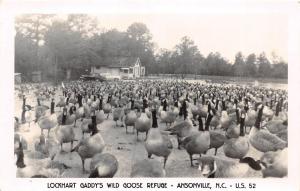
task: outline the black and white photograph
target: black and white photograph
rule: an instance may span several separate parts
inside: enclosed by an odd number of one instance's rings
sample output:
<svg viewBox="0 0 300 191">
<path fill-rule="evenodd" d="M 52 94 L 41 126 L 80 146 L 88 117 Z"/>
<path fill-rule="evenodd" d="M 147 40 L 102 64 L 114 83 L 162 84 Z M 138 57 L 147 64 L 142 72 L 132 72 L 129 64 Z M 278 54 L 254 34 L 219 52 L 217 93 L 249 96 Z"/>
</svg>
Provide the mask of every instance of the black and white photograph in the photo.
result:
<svg viewBox="0 0 300 191">
<path fill-rule="evenodd" d="M 55 14 L 26 14 L 15 17 L 15 137 L 16 177 L 187 177 L 230 178 L 249 177 L 287 177 L 288 127 L 288 99 L 287 80 L 288 74 L 287 51 L 287 17 L 280 15 L 246 15 L 239 17 L 232 15 L 209 15 L 201 16 L 179 15 L 103 15 L 75 14 L 61 15 Z"/>
<path fill-rule="evenodd" d="M 112 12 L 105 3 L 102 8 L 93 7 L 91 11 L 37 11 L 36 7 L 32 11 L 14 11 L 10 30 L 12 53 L 11 63 L 12 93 L 6 96 L 11 98 L 1 105 L 13 113 L 5 117 L 15 126 L 6 126 L 12 133 L 9 139 L 11 144 L 9 156 L 14 178 L 104 178 L 175 178 L 176 182 L 184 178 L 189 178 L 202 181 L 221 178 L 225 180 L 266 180 L 284 181 L 295 177 L 290 167 L 297 158 L 287 157 L 297 148 L 296 135 L 289 119 L 300 114 L 291 113 L 299 104 L 290 100 L 298 95 L 290 95 L 290 90 L 295 93 L 296 77 L 290 75 L 294 50 L 291 46 L 292 37 L 291 26 L 291 15 L 286 10 L 289 5 L 282 2 L 248 3 L 247 6 L 233 3 L 224 7 L 192 2 L 189 6 L 180 1 L 177 7 L 170 2 L 165 2 L 160 6 L 147 7 L 147 3 L 128 0 L 127 4 L 132 6 L 126 11 L 122 11 L 122 4 Z"/>
</svg>

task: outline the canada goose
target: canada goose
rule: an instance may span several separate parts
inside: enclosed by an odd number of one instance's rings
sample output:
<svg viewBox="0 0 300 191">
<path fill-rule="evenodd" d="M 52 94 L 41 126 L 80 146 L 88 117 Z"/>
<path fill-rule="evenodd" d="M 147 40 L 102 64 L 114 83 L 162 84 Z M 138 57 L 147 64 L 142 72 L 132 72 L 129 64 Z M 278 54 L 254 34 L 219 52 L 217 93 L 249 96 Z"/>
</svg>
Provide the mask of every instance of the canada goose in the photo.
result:
<svg viewBox="0 0 300 191">
<path fill-rule="evenodd" d="M 99 124 L 103 122 L 106 118 L 105 117 L 104 111 L 103 110 L 100 110 L 96 111 L 96 115 L 95 113 L 96 117 L 96 123 Z"/>
<path fill-rule="evenodd" d="M 21 119 L 22 123 L 28 123 L 28 127 L 30 128 L 30 124 L 33 120 L 32 118 L 31 107 L 29 107 L 25 106 L 23 109 L 21 116 Z"/>
<path fill-rule="evenodd" d="M 164 157 L 164 167 L 165 169 L 166 162 L 170 154 L 173 147 L 170 139 L 168 136 L 168 134 L 164 134 L 157 128 L 151 128 L 149 131 L 147 138 L 147 139 L 145 142 L 145 147 L 147 151 L 148 155 L 148 158 L 151 158 L 152 153 L 153 154 L 157 156 L 161 156 Z"/>
<path fill-rule="evenodd" d="M 130 177 L 165 177 L 166 173 L 159 161 L 147 159 L 142 160 L 138 161 L 132 165 L 131 174 L 130 172 Z"/>
<path fill-rule="evenodd" d="M 80 141 L 77 146 L 76 146 L 70 151 L 72 152 L 76 151 L 79 155 L 82 161 L 82 167 L 84 173 L 85 171 L 84 165 L 85 163 L 85 159 L 90 158 L 92 158 L 95 154 L 100 153 L 104 150 L 105 146 L 105 144 L 104 140 L 101 135 L 98 131 L 96 127 L 94 130 L 93 128 L 93 135 L 90 137 L 88 137 Z"/>
<path fill-rule="evenodd" d="M 45 137 L 44 134 L 40 135 L 40 136 L 38 141 L 36 141 L 34 146 L 35 150 L 36 151 L 40 153 L 45 157 L 47 158 L 50 157 L 52 161 L 54 159 L 57 153 L 58 148 L 59 150 L 59 145 L 57 144 L 57 140 L 50 140 Z"/>
<path fill-rule="evenodd" d="M 75 140 L 75 133 L 73 128 L 73 124 L 69 125 L 66 125 L 58 126 L 56 130 L 55 128 L 56 141 L 57 140 L 61 147 L 61 152 L 63 152 L 63 143 L 71 143 L 71 149 L 70 149 L 71 151 L 73 147 L 73 143 Z"/>
<path fill-rule="evenodd" d="M 248 177 L 249 170 L 252 169 L 256 171 L 262 170 L 261 169 L 261 165 L 260 167 L 259 161 L 255 161 L 253 158 L 247 157 L 238 161 L 232 160 L 222 159 L 217 157 L 207 156 L 203 156 L 198 159 L 199 166 L 198 168 L 201 173 L 202 176 L 209 178 L 235 178 Z"/>
<path fill-rule="evenodd" d="M 118 169 L 118 162 L 115 156 L 111 154 L 107 153 L 99 153 L 95 155 L 94 155 L 91 160 L 90 167 L 91 172 L 89 176 L 89 178 L 111 178 L 114 176 Z"/>
<path fill-rule="evenodd" d="M 246 127 L 250 127 L 250 131 L 252 128 L 255 124 L 256 119 L 257 117 L 257 113 L 255 112 L 256 111 L 251 109 L 247 110 L 247 109 L 245 110 L 246 112 L 245 125 L 245 130 L 246 128 Z"/>
<path fill-rule="evenodd" d="M 130 110 L 129 113 L 128 113 L 125 115 L 124 122 L 126 130 L 126 134 L 128 133 L 127 128 L 129 126 L 133 126 L 133 130 L 134 132 L 135 124 L 135 123 L 137 119 L 137 114 L 134 112 L 136 111 Z"/>
<path fill-rule="evenodd" d="M 272 121 L 268 121 L 264 126 L 268 129 L 270 133 L 276 134 L 280 132 L 288 130 L 287 129 L 287 124 L 286 126 L 284 122 L 286 121 L 278 120 L 270 120 Z"/>
<path fill-rule="evenodd" d="M 222 147 L 223 146 L 226 139 L 226 137 L 220 132 L 213 130 L 211 130 L 209 131 L 210 135 L 210 144 L 209 149 L 214 148 L 215 150 L 215 155 L 217 155 L 218 148 Z"/>
<path fill-rule="evenodd" d="M 46 114 L 46 110 L 50 109 L 49 108 L 49 107 L 45 105 L 41 105 L 40 102 L 39 98 L 37 98 L 38 105 L 35 107 L 35 118 L 38 119 L 42 116 L 44 116 Z"/>
<path fill-rule="evenodd" d="M 85 116 L 84 108 L 83 107 L 79 107 L 76 111 L 75 113 L 76 117 L 74 125 L 75 128 L 76 124 L 76 121 L 79 119 L 83 120 L 83 119 Z"/>
<path fill-rule="evenodd" d="M 26 99 L 28 99 L 24 96 L 26 95 L 23 95 L 23 99 L 22 110 L 21 118 L 21 122 L 24 123 L 27 121 L 25 117 L 25 116 L 26 111 L 29 111 L 33 109 L 33 107 L 29 106 L 31 105 L 26 104 Z"/>
<path fill-rule="evenodd" d="M 146 136 L 145 141 L 147 138 L 148 132 L 152 125 L 152 121 L 147 115 L 145 112 L 144 108 L 139 118 L 136 119 L 135 123 L 134 127 L 135 126 L 137 137 L 137 142 L 138 140 L 138 133 L 141 132 L 145 132 L 146 134 Z"/>
<path fill-rule="evenodd" d="M 161 122 L 166 123 L 166 127 L 169 123 L 171 125 L 176 119 L 177 115 L 178 114 L 172 111 L 173 110 L 169 111 L 164 111 L 164 110 L 160 112 L 160 114 Z"/>
<path fill-rule="evenodd" d="M 65 103 L 64 97 L 60 97 L 60 101 L 56 104 L 56 107 L 60 107 L 60 111 L 61 109 L 62 108 L 66 106 L 66 101 Z"/>
<path fill-rule="evenodd" d="M 240 126 L 237 125 L 240 124 L 240 112 L 238 108 L 237 107 L 235 111 L 236 115 L 236 119 L 237 117 L 236 123 L 233 121 L 231 121 L 231 123 L 226 130 L 226 136 L 228 139 L 233 138 L 238 138 L 240 134 Z"/>
<path fill-rule="evenodd" d="M 182 141 L 182 139 L 188 136 L 197 131 L 197 129 L 194 129 L 193 126 L 192 122 L 189 120 L 180 121 L 177 121 L 169 128 L 165 130 L 172 132 L 169 134 L 174 135 L 178 136 L 177 137 L 178 147 L 178 149 L 181 149 Z"/>
<path fill-rule="evenodd" d="M 59 125 L 70 125 L 74 123 L 75 123 L 76 118 L 76 114 L 75 116 L 73 109 L 74 111 L 73 107 L 70 107 L 69 111 L 69 115 L 67 112 L 67 108 L 63 108 L 63 112 L 57 116 L 57 120 Z"/>
<path fill-rule="evenodd" d="M 264 106 L 262 120 L 269 119 L 269 120 L 273 118 L 274 113 L 268 106 Z"/>
<path fill-rule="evenodd" d="M 107 113 L 107 119 L 108 119 L 110 112 L 111 114 L 112 108 L 111 104 L 107 103 L 105 105 L 104 103 L 103 110 L 106 115 Z"/>
<path fill-rule="evenodd" d="M 210 140 L 209 125 L 213 115 L 211 110 L 208 114 L 205 124 L 205 129 L 195 133 L 183 139 L 183 145 L 190 157 L 190 162 L 192 167 L 194 166 L 193 161 L 193 155 L 196 154 L 200 154 L 200 155 L 207 152 L 207 151 L 210 147 Z"/>
<path fill-rule="evenodd" d="M 226 139 L 224 135 L 220 132 L 210 130 L 209 132 L 210 134 L 210 149 L 213 148 L 215 148 L 215 156 L 217 153 L 218 148 L 220 148 L 224 143 Z M 199 128 L 198 130 L 200 131 L 204 131 L 204 130 L 203 124 L 202 117 L 198 116 Z"/>
<path fill-rule="evenodd" d="M 84 118 L 81 123 L 80 127 L 82 132 L 82 139 L 84 138 L 84 134 L 86 133 L 90 133 L 91 132 L 91 128 L 90 128 L 92 124 L 92 119 L 90 118 L 86 119 L 88 118 Z"/>
<path fill-rule="evenodd" d="M 288 152 L 286 147 L 285 149 L 276 151 L 271 151 L 264 153 L 265 154 L 261 157 L 260 162 L 261 163 L 263 176 L 264 178 L 269 177 L 283 177 L 287 176 L 288 168 Z"/>
<path fill-rule="evenodd" d="M 237 121 L 237 117 L 236 119 L 237 115 L 236 114 L 237 112 L 234 112 L 229 114 L 228 113 L 227 111 L 223 110 L 221 113 L 220 123 L 221 127 L 222 128 L 226 130 L 228 129 L 230 125 L 231 125 Z M 235 111 L 238 109 L 234 109 L 234 111 Z"/>
<path fill-rule="evenodd" d="M 92 111 L 89 105 L 87 104 L 83 104 L 84 113 L 84 117 L 87 118 L 89 118 L 91 115 L 91 111 Z"/>
<path fill-rule="evenodd" d="M 49 138 L 50 130 L 53 128 L 58 125 L 56 114 L 53 114 L 49 116 L 44 116 L 39 119 L 38 120 L 37 122 L 39 126 L 41 129 L 41 134 L 42 134 L 44 129 L 47 129 L 48 131 L 48 136 Z"/>
<path fill-rule="evenodd" d="M 113 114 L 113 119 L 115 122 L 117 127 L 117 125 L 118 120 L 121 120 L 124 114 L 124 112 L 123 107 L 122 109 L 119 105 L 119 107 L 116 107 L 113 111 L 112 116 Z"/>
<path fill-rule="evenodd" d="M 264 105 L 261 105 L 257 107 L 259 109 L 256 121 L 255 128 L 252 128 L 249 135 L 249 140 L 252 146 L 258 150 L 262 152 L 275 151 L 281 149 L 285 149 L 283 148 L 287 147 L 287 142 L 284 141 L 275 135 L 267 131 L 260 128 L 260 124 L 262 117 Z"/>
<path fill-rule="evenodd" d="M 231 138 L 225 141 L 223 148 L 225 156 L 232 158 L 239 159 L 241 159 L 245 157 L 249 150 L 249 146 L 250 146 L 248 139 L 245 136 L 244 127 L 245 115 L 243 112 L 240 119 L 240 134 L 238 138 Z"/>
</svg>

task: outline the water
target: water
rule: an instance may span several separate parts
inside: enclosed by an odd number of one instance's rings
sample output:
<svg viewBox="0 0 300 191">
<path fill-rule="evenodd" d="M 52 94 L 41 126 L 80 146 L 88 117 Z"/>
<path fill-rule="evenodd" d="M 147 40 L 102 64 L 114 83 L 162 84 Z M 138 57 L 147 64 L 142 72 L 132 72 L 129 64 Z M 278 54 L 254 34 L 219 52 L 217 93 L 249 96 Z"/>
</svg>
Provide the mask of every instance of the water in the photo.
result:
<svg viewBox="0 0 300 191">
<path fill-rule="evenodd" d="M 257 86 L 262 87 L 275 89 L 288 90 L 288 84 L 276 83 L 268 83 L 258 82 L 257 80 L 253 82 L 237 81 L 229 82 L 229 84 L 233 84 L 245 86 Z M 183 81 L 186 81 L 190 83 L 197 83 L 206 84 L 208 83 L 204 80 L 197 80 L 191 79 L 187 79 Z"/>
</svg>

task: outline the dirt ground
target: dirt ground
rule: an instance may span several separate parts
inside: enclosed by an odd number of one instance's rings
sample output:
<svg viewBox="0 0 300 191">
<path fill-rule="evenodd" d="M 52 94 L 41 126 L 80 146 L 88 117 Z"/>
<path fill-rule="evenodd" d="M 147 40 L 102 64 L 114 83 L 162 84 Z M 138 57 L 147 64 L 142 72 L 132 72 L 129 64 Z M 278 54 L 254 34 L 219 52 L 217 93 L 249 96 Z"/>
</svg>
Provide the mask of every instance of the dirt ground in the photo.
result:
<svg viewBox="0 0 300 191">
<path fill-rule="evenodd" d="M 101 133 L 106 143 L 106 147 L 103 152 L 111 153 L 116 157 L 119 163 L 119 167 L 115 177 L 129 177 L 130 175 L 132 165 L 138 160 L 147 158 L 147 153 L 144 146 L 145 133 L 139 133 L 139 141 L 136 140 L 136 134 L 125 134 L 125 127 L 116 127 L 110 115 L 110 117 L 101 124 L 97 126 Z M 190 165 L 189 156 L 184 149 L 180 150 L 177 149 L 177 141 L 175 136 L 170 135 L 173 145 L 173 149 L 168 159 L 166 166 L 166 177 L 201 177 L 200 173 L 196 167 L 192 168 Z M 70 144 L 64 144 L 63 149 L 67 152 L 63 153 L 59 153 L 54 160 L 63 163 L 72 168 L 64 170 L 62 173 L 57 173 L 56 177 L 61 177 L 65 178 L 69 177 L 76 178 L 88 177 L 88 173 L 82 173 L 81 161 L 79 156 L 76 152 L 70 153 Z M 39 141 L 40 129 L 36 123 L 32 122 L 29 129 L 27 124 L 21 125 L 18 133 L 21 134 L 28 143 L 28 150 L 24 151 L 25 157 L 25 164 L 30 165 L 43 165 L 44 159 L 40 159 L 36 157 L 36 152 L 34 148 L 34 143 Z M 22 105 L 22 100 L 15 95 L 15 116 L 20 118 Z M 257 160 L 263 154 L 251 147 L 248 156 L 251 156 Z M 33 95 L 27 94 L 27 104 L 34 106 L 37 105 L 36 100 Z M 80 127 L 80 121 L 75 129 L 76 139 L 81 139 L 82 134 Z M 248 177 L 262 177 L 261 172 L 251 172 Z M 224 155 L 222 146 L 218 151 L 217 157 L 226 158 Z M 152 156 L 154 161 L 155 160 L 161 161 L 163 167 L 163 158 L 161 157 Z M 90 159 L 87 159 L 85 163 L 85 169 L 89 170 Z M 158 120 L 160 130 L 166 128 L 165 124 L 159 122 Z M 214 150 L 212 149 L 207 152 L 207 155 L 214 155 Z M 58 102 L 59 98 L 62 94 L 58 93 L 55 98 L 56 103 Z M 42 104 L 50 106 L 50 101 L 44 101 Z M 54 135 L 54 131 L 50 130 L 50 140 Z M 128 127 L 129 132 L 132 132 L 132 127 Z M 56 111 L 59 112 L 60 108 L 56 108 Z M 31 115 L 34 116 L 34 110 Z M 200 157 L 195 155 L 194 158 Z M 74 146 L 77 144 L 75 141 Z M 90 136 L 86 134 L 85 136 Z"/>
</svg>

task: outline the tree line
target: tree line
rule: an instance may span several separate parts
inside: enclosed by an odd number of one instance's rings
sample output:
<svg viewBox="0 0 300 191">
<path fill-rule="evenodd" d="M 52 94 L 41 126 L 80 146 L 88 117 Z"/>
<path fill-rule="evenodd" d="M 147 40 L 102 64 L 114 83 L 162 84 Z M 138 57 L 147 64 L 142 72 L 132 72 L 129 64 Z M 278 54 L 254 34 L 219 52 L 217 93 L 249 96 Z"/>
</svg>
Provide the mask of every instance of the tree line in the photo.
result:
<svg viewBox="0 0 300 191">
<path fill-rule="evenodd" d="M 259 55 L 251 54 L 245 57 L 240 51 L 236 54 L 234 62 L 231 63 L 218 52 L 212 52 L 206 57 L 202 55 L 200 51 L 191 38 L 184 36 L 172 51 L 164 49 L 157 51 L 157 45 L 153 41 L 151 33 L 145 24 L 141 23 L 134 23 L 129 26 L 126 31 L 120 31 L 116 29 L 108 30 L 100 26 L 97 18 L 84 14 L 71 14 L 64 17 L 66 18 L 59 18 L 55 15 L 39 14 L 27 14 L 16 18 L 15 25 L 16 32 L 15 37 L 15 72 L 22 73 L 25 78 L 30 79 L 31 72 L 39 70 L 43 72 L 43 76 L 44 80 L 65 79 L 67 70 L 71 70 L 71 79 L 77 79 L 80 75 L 89 73 L 91 66 L 109 65 L 113 63 L 116 58 L 125 57 L 139 57 L 142 63 L 146 68 L 146 74 L 180 74 L 184 76 L 185 74 L 206 75 L 231 76 L 240 76 L 270 78 L 287 78 L 288 72 L 287 73 L 288 66 L 286 62 L 274 55 L 272 60 L 270 61 L 263 52 Z"/>
</svg>

